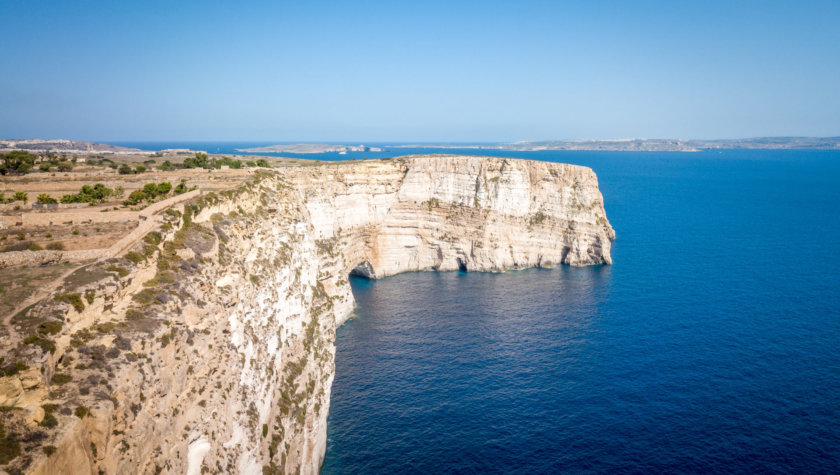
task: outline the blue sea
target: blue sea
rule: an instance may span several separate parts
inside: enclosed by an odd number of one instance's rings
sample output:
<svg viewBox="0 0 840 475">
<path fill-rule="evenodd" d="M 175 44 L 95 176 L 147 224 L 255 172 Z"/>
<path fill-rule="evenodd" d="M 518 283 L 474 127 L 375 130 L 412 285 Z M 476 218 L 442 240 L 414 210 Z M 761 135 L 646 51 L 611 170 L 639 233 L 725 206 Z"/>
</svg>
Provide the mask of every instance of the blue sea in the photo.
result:
<svg viewBox="0 0 840 475">
<path fill-rule="evenodd" d="M 326 457 L 322 470 L 324 474 L 461 473 L 840 473 L 840 151 L 710 151 L 695 153 L 595 152 L 510 152 L 462 150 L 466 153 L 509 156 L 587 165 L 597 172 L 608 216 L 617 233 L 611 266 L 509 272 L 502 274 L 413 272 L 375 281 L 351 278 L 358 305 L 356 317 L 339 328 Z M 423 152 L 396 148 L 382 156 Z"/>
</svg>

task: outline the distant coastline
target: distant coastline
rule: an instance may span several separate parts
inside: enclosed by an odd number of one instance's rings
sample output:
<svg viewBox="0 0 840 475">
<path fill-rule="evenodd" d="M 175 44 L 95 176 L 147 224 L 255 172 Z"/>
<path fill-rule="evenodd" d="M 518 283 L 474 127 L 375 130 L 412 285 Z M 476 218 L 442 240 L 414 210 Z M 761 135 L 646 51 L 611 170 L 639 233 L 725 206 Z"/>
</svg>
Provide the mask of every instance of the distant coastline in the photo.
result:
<svg viewBox="0 0 840 475">
<path fill-rule="evenodd" d="M 487 150 L 524 152 L 535 151 L 626 151 L 655 152 L 696 152 L 706 150 L 742 149 L 765 150 L 840 150 L 840 136 L 832 137 L 773 137 L 713 140 L 677 139 L 627 139 L 526 141 L 503 143 L 379 143 L 374 146 L 314 143 L 264 145 L 252 142 L 231 143 L 220 149 L 214 146 L 215 142 L 185 142 L 181 143 L 159 142 L 146 142 L 123 143 L 123 146 L 92 142 L 57 139 L 0 139 L 0 153 L 13 150 L 25 150 L 37 153 L 83 154 L 90 153 L 125 155 L 153 152 L 162 152 L 166 154 L 192 154 L 198 151 L 214 154 L 234 154 L 238 152 L 250 154 L 348 154 L 392 152 L 404 149 L 471 150 Z"/>
<path fill-rule="evenodd" d="M 759 138 L 713 140 L 653 139 L 570 140 L 538 141 L 528 141 L 494 144 L 426 144 L 396 145 L 391 148 L 475 149 L 525 151 L 559 150 L 600 151 L 680 151 L 693 152 L 712 149 L 794 149 L 840 150 L 840 137 L 763 137 Z"/>
<path fill-rule="evenodd" d="M 283 144 L 260 147 L 236 149 L 236 151 L 248 153 L 294 153 L 299 154 L 322 153 L 339 152 L 337 153 L 356 152 L 380 152 L 384 150 L 377 147 L 370 147 L 363 145 L 353 146 L 349 145 L 319 144 L 297 143 L 299 144 Z"/>
</svg>

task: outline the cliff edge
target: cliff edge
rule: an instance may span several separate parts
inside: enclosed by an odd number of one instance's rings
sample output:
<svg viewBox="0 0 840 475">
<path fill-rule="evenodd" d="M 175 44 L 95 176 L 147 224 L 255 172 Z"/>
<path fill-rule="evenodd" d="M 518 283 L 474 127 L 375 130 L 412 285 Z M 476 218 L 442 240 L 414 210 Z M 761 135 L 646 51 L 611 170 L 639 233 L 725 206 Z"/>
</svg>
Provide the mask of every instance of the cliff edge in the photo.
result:
<svg viewBox="0 0 840 475">
<path fill-rule="evenodd" d="M 351 313 L 354 305 L 348 274 L 377 278 L 408 271 L 439 270 L 495 271 L 538 266 L 609 264 L 613 231 L 607 220 L 594 171 L 580 166 L 500 158 L 451 156 L 416 157 L 281 169 L 259 173 L 249 182 L 231 191 L 212 193 L 166 211 L 164 224 L 123 257 L 99 262 L 73 273 L 49 298 L 11 318 L 24 343 L 7 351 L 0 386 L 0 436 L 0 467 L 32 473 L 232 473 L 317 473 L 324 456 L 330 391 L 334 374 L 335 330 Z"/>
</svg>

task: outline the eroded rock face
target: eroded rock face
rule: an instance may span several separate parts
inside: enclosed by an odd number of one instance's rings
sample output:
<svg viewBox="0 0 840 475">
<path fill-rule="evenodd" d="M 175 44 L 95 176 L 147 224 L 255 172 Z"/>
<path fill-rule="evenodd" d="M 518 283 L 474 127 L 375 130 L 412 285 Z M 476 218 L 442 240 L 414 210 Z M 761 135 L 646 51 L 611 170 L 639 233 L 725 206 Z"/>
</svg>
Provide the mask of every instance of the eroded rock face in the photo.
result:
<svg viewBox="0 0 840 475">
<path fill-rule="evenodd" d="M 164 242 L 138 250 L 149 258 L 136 266 L 117 261 L 131 271 L 99 286 L 92 303 L 70 319 L 56 339 L 56 354 L 41 359 L 45 376 L 77 368 L 71 381 L 52 391 L 50 402 L 62 408 L 89 407 L 89 415 L 70 415 L 53 408 L 59 424 L 44 442 L 57 448 L 51 456 L 33 455 L 25 470 L 36 473 L 146 473 L 163 472 L 316 473 L 324 457 L 330 390 L 334 375 L 335 330 L 351 313 L 354 303 L 347 277 L 351 273 L 377 278 L 407 271 L 440 270 L 498 271 L 534 266 L 610 264 L 610 244 L 614 234 L 606 218 L 595 175 L 588 168 L 552 163 L 477 157 L 418 157 L 414 158 L 284 169 L 264 174 L 229 194 L 209 195 L 184 208 L 185 220 L 175 213 L 161 231 Z M 18 397 L 24 387 L 11 380 L 1 393 L 9 400 Z"/>
</svg>

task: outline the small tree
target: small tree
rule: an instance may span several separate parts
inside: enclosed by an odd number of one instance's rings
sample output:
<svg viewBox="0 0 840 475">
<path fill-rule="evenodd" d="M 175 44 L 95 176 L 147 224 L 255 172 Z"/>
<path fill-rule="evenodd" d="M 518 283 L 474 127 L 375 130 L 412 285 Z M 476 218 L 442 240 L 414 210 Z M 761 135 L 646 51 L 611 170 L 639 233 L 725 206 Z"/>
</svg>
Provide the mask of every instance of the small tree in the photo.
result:
<svg viewBox="0 0 840 475">
<path fill-rule="evenodd" d="M 129 205 L 135 205 L 145 199 L 147 195 L 141 190 L 136 190 L 130 193 L 124 204 Z"/>
<path fill-rule="evenodd" d="M 34 166 L 35 162 L 36 156 L 26 151 L 20 150 L 15 150 L 2 155 L 2 162 L 0 162 L 0 174 L 5 175 L 9 173 L 26 173 Z"/>
<path fill-rule="evenodd" d="M 133 172 L 132 168 L 128 165 L 126 164 L 122 164 L 124 165 L 119 166 L 118 171 L 119 174 L 124 175 L 132 174 Z"/>
</svg>

